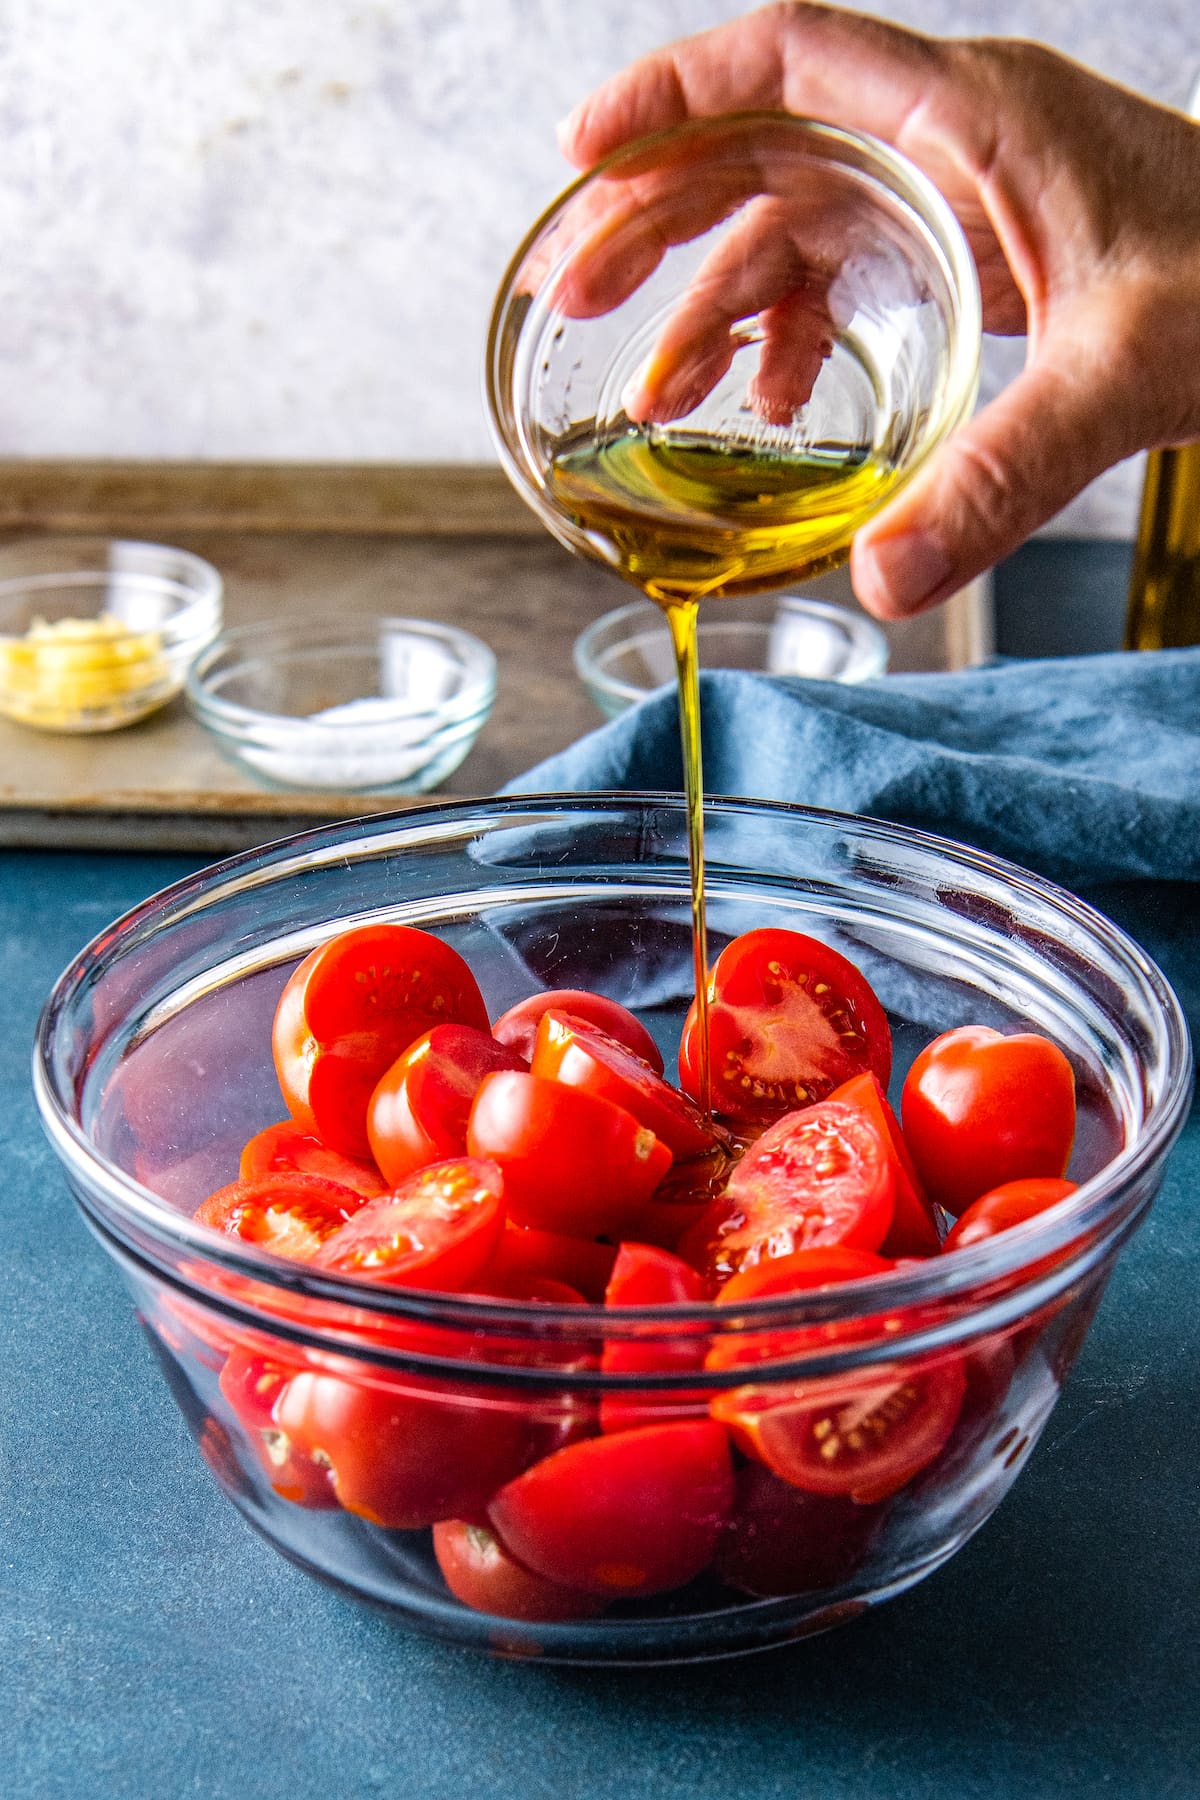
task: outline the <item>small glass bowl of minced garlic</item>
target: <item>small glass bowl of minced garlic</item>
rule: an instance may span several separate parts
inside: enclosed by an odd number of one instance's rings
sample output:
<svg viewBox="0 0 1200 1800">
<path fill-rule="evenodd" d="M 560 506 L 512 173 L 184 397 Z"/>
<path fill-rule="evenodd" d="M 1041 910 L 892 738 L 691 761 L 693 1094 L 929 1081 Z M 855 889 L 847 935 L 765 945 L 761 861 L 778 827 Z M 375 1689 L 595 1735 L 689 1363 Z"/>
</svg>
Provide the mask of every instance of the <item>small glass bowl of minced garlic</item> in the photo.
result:
<svg viewBox="0 0 1200 1800">
<path fill-rule="evenodd" d="M 142 541 L 82 538 L 29 539 L 0 547 L 0 714 L 21 724 L 53 732 L 84 733 L 119 729 L 155 711 L 179 692 L 192 659 L 220 631 L 223 585 L 219 572 L 198 555 L 171 547 Z"/>
</svg>

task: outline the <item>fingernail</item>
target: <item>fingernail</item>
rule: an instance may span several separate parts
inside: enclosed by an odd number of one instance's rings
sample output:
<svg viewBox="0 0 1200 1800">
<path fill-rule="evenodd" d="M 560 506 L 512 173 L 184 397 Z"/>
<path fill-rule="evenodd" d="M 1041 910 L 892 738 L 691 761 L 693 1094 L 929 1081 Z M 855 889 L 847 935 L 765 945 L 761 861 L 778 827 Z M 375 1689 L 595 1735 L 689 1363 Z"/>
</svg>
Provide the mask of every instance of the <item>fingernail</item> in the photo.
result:
<svg viewBox="0 0 1200 1800">
<path fill-rule="evenodd" d="M 925 531 L 915 530 L 884 537 L 869 546 L 869 565 L 879 597 L 893 614 L 911 613 L 935 595 L 949 580 L 953 572 L 953 564 L 941 545 Z"/>
</svg>

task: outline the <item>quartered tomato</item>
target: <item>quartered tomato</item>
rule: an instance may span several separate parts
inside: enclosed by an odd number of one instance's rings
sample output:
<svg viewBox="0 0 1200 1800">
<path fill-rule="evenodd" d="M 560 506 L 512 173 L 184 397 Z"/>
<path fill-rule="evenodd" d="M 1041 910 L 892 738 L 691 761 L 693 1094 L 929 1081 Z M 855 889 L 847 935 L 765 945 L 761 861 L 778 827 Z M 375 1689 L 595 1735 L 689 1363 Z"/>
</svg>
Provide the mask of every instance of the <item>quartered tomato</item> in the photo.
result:
<svg viewBox="0 0 1200 1800">
<path fill-rule="evenodd" d="M 367 1131 L 375 1161 L 393 1185 L 422 1166 L 465 1153 L 468 1118 L 473 1100 L 485 1075 L 498 1070 L 525 1070 L 525 1061 L 486 1032 L 467 1025 L 445 1024 L 421 1035 L 386 1070 L 372 1093 L 367 1115 Z"/>
<path fill-rule="evenodd" d="M 896 1264 L 874 1253 L 842 1246 L 803 1250 L 747 1266 L 724 1283 L 716 1297 L 717 1305 L 733 1309 L 753 1301 L 816 1290 L 889 1272 Z M 840 1321 L 792 1328 L 780 1327 L 752 1332 L 740 1331 L 715 1338 L 705 1363 L 712 1370 L 765 1361 L 777 1362 L 848 1335 L 871 1336 L 885 1327 L 856 1319 L 850 1329 Z"/>
<path fill-rule="evenodd" d="M 287 1381 L 274 1405 L 275 1422 L 293 1447 L 327 1466 L 341 1506 L 376 1524 L 395 1529 L 416 1529 L 450 1518 L 479 1518 L 490 1496 L 512 1479 L 530 1458 L 531 1433 L 521 1406 L 498 1394 L 401 1375 L 345 1359 L 327 1358 L 322 1370 L 304 1370 Z"/>
<path fill-rule="evenodd" d="M 617 1040 L 592 1025 L 554 1010 L 547 1010 L 539 1023 L 530 1069 L 533 1075 L 554 1080 L 626 1108 L 680 1159 L 700 1156 L 712 1151 L 715 1136 L 694 1105 Z"/>
<path fill-rule="evenodd" d="M 311 1262 L 321 1248 L 364 1204 L 362 1194 L 322 1175 L 287 1170 L 229 1184 L 203 1201 L 194 1215 L 198 1222 L 291 1260 Z"/>
<path fill-rule="evenodd" d="M 721 952 L 708 977 L 708 1009 L 712 1101 L 717 1112 L 733 1119 L 764 1123 L 826 1096 L 834 1087 L 871 1068 L 886 1088 L 891 1066 L 891 1037 L 886 1015 L 865 979 L 849 960 L 816 939 L 788 930 L 765 928 L 740 935 Z M 680 1079 L 685 1092 L 699 1098 L 698 1012 L 694 1002 L 685 1024 L 680 1050 Z"/>
<path fill-rule="evenodd" d="M 859 1109 L 829 1099 L 782 1117 L 756 1140 L 734 1169 L 723 1195 L 686 1237 L 680 1253 L 721 1282 L 745 1267 L 804 1249 L 838 1245 L 877 1251 L 890 1229 L 893 1209 L 892 1156 L 881 1132 Z"/>
<path fill-rule="evenodd" d="M 510 1281 L 531 1280 L 550 1280 L 567 1284 L 595 1303 L 602 1301 L 616 1255 L 616 1247 L 571 1235 L 516 1226 L 510 1222 L 502 1233 L 495 1252 L 481 1279 L 485 1285 L 494 1278 L 503 1292 Z"/>
<path fill-rule="evenodd" d="M 940 1237 L 930 1204 L 924 1194 L 899 1124 L 875 1073 L 868 1071 L 839 1086 L 829 1097 L 858 1108 L 876 1124 L 890 1149 L 893 1181 L 893 1220 L 881 1249 L 883 1254 L 896 1258 L 934 1255 L 940 1248 Z"/>
<path fill-rule="evenodd" d="M 1065 1054 L 1046 1038 L 1034 1033 L 1003 1034 L 985 1026 L 963 1026 L 940 1036 L 916 1057 L 905 1081 L 902 1098 L 904 1136 L 928 1194 L 955 1217 L 984 1192 L 1011 1181 L 1031 1177 L 1061 1178 L 1075 1137 L 1075 1097 L 1073 1071 Z"/>
<path fill-rule="evenodd" d="M 323 1244 L 315 1260 L 318 1267 L 336 1274 L 358 1276 L 389 1285 L 455 1291 L 470 1285 L 490 1261 L 504 1227 L 503 1180 L 495 1163 L 464 1156 L 420 1169 L 392 1192 L 369 1202 Z"/>
<path fill-rule="evenodd" d="M 587 1237 L 620 1235 L 634 1224 L 642 1206 L 670 1165 L 672 1153 L 628 1111 L 606 1100 L 530 1074 L 500 1072 L 486 1077 L 478 1092 L 468 1125 L 468 1147 L 473 1155 L 491 1158 L 502 1168 L 509 1214 L 518 1224 Z"/>
<path fill-rule="evenodd" d="M 446 1520 L 433 1526 L 433 1549 L 448 1590 L 461 1602 L 475 1610 L 504 1618 L 539 1623 L 584 1619 L 603 1611 L 605 1599 L 561 1586 L 527 1570 L 505 1552 L 490 1529 L 460 1520 Z"/>
<path fill-rule="evenodd" d="M 658 1074 L 663 1072 L 663 1057 L 653 1037 L 632 1012 L 617 1002 L 586 990 L 552 989 L 529 996 L 506 1011 L 493 1025 L 493 1035 L 501 1042 L 519 1053 L 528 1063 L 532 1058 L 539 1022 L 546 1011 L 553 1010 L 596 1026 L 608 1036 L 624 1045 Z"/>
<path fill-rule="evenodd" d="M 868 1370 L 801 1382 L 766 1384 L 723 1392 L 712 1401 L 712 1415 L 728 1426 L 741 1448 L 798 1488 L 817 1494 L 846 1495 L 867 1504 L 896 1492 L 939 1455 L 954 1428 L 963 1400 L 966 1379 L 961 1359 L 953 1357 L 922 1365 L 874 1365 Z"/>
<path fill-rule="evenodd" d="M 377 924 L 348 930 L 311 953 L 295 970 L 281 996 L 273 1026 L 273 1051 L 277 1074 L 287 1109 L 302 1127 L 346 1155 L 361 1159 L 370 1155 L 366 1124 L 368 1102 L 379 1079 L 407 1046 L 438 1023 L 460 1023 L 488 1032 L 488 1014 L 468 964 L 449 946 L 427 932 L 396 924 Z"/>
<path fill-rule="evenodd" d="M 707 1284 L 697 1272 L 679 1258 L 662 1249 L 639 1243 L 623 1243 L 619 1248 L 604 1300 L 608 1308 L 670 1306 L 697 1306 L 707 1299 Z M 659 1326 L 643 1343 L 628 1338 L 607 1341 L 600 1364 L 605 1372 L 626 1374 L 636 1372 L 678 1373 L 703 1367 L 707 1338 L 702 1334 L 664 1336 Z M 600 1427 L 605 1433 L 679 1418 L 690 1397 L 676 1390 L 668 1393 L 609 1392 L 600 1401 Z M 697 1396 L 700 1407 L 707 1405 L 707 1394 Z"/>
<path fill-rule="evenodd" d="M 573 1444 L 536 1464 L 497 1493 L 488 1507 L 488 1521 L 506 1550 L 525 1567 L 551 1581 L 607 1599 L 636 1597 L 676 1588 L 698 1575 L 711 1561 L 732 1508 L 734 1478 L 725 1432 L 710 1419 L 626 1430 Z"/>
<path fill-rule="evenodd" d="M 966 1208 L 945 1240 L 944 1251 L 954 1251 L 987 1240 L 1045 1211 L 1075 1191 L 1078 1184 L 1062 1179 L 1044 1178 L 1017 1180 L 1003 1184 L 982 1195 Z"/>
<path fill-rule="evenodd" d="M 284 1171 L 306 1172 L 324 1176 L 370 1199 L 386 1191 L 389 1185 L 376 1165 L 342 1155 L 289 1119 L 264 1128 L 247 1142 L 241 1154 L 239 1174 L 245 1180 Z"/>
</svg>

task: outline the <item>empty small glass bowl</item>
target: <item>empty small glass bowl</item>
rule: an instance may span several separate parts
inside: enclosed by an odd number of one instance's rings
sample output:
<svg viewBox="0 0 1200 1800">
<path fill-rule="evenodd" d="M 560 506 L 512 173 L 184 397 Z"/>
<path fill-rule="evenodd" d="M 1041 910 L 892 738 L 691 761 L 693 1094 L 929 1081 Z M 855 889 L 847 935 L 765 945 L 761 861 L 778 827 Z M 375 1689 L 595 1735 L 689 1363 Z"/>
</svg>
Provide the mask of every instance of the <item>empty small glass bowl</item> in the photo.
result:
<svg viewBox="0 0 1200 1800">
<path fill-rule="evenodd" d="M 190 661 L 221 629 L 223 585 L 219 572 L 199 556 L 173 547 L 132 540 L 54 538 L 12 544 L 0 549 L 0 713 L 23 724 L 57 732 L 86 733 L 118 729 L 158 709 L 181 690 Z"/>
<path fill-rule="evenodd" d="M 726 669 L 854 683 L 882 675 L 888 663 L 888 640 L 872 621 L 835 604 L 798 595 L 785 595 L 767 603 L 751 599 L 725 602 L 711 614 L 702 615 L 696 632 L 701 669 Z M 652 601 L 634 601 L 604 615 L 578 636 L 573 650 L 576 672 L 597 706 L 610 719 L 675 679 L 675 663 L 671 634 L 662 609 Z"/>
<path fill-rule="evenodd" d="M 229 757 L 271 788 L 422 793 L 438 785 L 464 760 L 491 711 L 496 687 L 496 657 L 487 645 L 466 631 L 431 621 L 373 616 L 330 621 L 278 622 L 230 629 L 197 660 L 187 680 L 187 702 Z"/>
</svg>

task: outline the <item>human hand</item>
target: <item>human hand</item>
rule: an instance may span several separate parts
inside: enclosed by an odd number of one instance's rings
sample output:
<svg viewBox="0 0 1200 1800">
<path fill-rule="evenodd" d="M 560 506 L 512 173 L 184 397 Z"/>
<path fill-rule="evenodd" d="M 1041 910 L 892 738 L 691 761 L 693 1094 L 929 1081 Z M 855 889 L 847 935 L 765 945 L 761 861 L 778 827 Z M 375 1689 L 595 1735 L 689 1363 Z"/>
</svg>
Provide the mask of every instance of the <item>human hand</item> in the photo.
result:
<svg viewBox="0 0 1200 1800">
<path fill-rule="evenodd" d="M 634 138 L 683 120 L 751 108 L 781 109 L 871 132 L 906 153 L 941 189 L 959 217 L 979 270 L 987 331 L 1029 335 L 1023 374 L 947 441 L 900 495 L 857 533 L 852 555 L 854 585 L 865 605 L 884 618 L 908 615 L 936 603 L 1007 554 L 1107 468 L 1140 449 L 1200 439 L 1200 125 L 1117 86 L 1042 46 L 1006 39 L 937 40 L 852 13 L 791 0 L 657 51 L 606 83 L 574 111 L 561 130 L 562 149 L 582 168 Z M 655 394 L 652 369 L 642 416 L 674 416 L 681 395 Z M 769 389 L 783 382 L 789 354 L 784 332 Z M 801 318 L 800 339 L 810 353 L 816 336 L 812 320 Z M 769 390 L 757 402 L 771 416 Z"/>
</svg>

